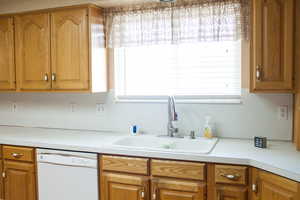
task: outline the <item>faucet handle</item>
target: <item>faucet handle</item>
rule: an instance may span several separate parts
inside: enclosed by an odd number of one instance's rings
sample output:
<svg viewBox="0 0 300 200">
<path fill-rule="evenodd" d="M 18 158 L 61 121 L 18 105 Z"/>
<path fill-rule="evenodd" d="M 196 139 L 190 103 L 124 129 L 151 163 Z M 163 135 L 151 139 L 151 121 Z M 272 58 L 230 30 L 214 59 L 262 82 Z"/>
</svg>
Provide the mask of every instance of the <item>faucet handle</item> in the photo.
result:
<svg viewBox="0 0 300 200">
<path fill-rule="evenodd" d="M 195 131 L 191 131 L 190 134 L 190 138 L 192 139 L 196 139 Z"/>
</svg>

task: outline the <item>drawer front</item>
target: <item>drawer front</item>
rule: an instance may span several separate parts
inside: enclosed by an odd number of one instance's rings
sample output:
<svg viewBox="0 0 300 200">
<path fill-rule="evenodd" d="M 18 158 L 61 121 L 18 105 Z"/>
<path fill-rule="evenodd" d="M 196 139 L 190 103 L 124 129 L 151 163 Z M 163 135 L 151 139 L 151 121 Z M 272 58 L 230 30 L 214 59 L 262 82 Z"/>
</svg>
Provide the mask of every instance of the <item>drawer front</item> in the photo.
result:
<svg viewBox="0 0 300 200">
<path fill-rule="evenodd" d="M 247 185 L 247 181 L 248 177 L 247 176 L 248 168 L 245 166 L 240 166 L 222 165 L 215 165 L 215 182 L 218 183 L 226 183 L 243 185 Z"/>
<path fill-rule="evenodd" d="M 176 161 L 155 160 L 152 160 L 151 163 L 151 172 L 153 176 L 167 177 L 178 178 L 188 179 L 197 180 L 205 180 L 205 164 L 199 163 L 186 162 Z"/>
<path fill-rule="evenodd" d="M 3 149 L 3 155 L 4 159 L 20 161 L 24 161 L 33 162 L 34 160 L 35 155 L 34 154 L 34 148 L 23 147 L 9 146 L 5 146 L 4 144 Z"/>
<path fill-rule="evenodd" d="M 133 173 L 136 174 L 148 175 L 148 167 L 149 159 L 140 158 L 136 158 L 117 156 L 111 156 L 103 155 L 101 159 L 101 165 L 103 170 L 119 172 Z"/>
</svg>

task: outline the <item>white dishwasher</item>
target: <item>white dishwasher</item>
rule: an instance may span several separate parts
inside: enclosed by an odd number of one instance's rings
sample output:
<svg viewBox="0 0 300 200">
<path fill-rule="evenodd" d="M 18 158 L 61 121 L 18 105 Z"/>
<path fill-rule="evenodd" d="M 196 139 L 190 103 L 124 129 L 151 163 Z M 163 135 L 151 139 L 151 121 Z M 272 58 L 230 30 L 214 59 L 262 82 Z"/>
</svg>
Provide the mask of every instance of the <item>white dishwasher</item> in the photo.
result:
<svg viewBox="0 0 300 200">
<path fill-rule="evenodd" d="M 87 153 L 82 153 L 66 151 L 62 151 L 42 149 L 37 149 L 38 180 L 38 192 L 39 200 L 98 200 L 98 169 L 97 154 Z"/>
</svg>

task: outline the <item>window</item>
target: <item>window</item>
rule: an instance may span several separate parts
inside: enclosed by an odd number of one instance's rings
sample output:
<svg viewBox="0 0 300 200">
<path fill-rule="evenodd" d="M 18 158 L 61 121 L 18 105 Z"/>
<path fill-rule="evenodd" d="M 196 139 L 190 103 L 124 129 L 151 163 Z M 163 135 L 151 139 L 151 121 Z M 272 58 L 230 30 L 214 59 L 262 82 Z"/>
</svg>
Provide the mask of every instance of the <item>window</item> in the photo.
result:
<svg viewBox="0 0 300 200">
<path fill-rule="evenodd" d="M 114 56 L 115 64 L 115 70 L 116 96 L 118 99 L 137 100 L 162 99 L 169 95 L 175 95 L 178 99 L 193 100 L 207 99 L 214 100 L 238 99 L 241 94 L 241 41 L 222 41 L 220 42 L 206 42 L 189 44 L 169 45 L 160 45 L 131 47 L 115 48 Z"/>
</svg>

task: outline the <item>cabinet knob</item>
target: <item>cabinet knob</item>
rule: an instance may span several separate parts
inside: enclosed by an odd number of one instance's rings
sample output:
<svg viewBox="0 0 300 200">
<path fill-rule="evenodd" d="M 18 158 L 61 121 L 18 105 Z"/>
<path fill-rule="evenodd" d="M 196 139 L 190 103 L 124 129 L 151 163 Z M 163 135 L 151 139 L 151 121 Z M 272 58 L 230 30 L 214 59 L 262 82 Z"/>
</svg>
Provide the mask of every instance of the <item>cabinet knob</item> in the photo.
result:
<svg viewBox="0 0 300 200">
<path fill-rule="evenodd" d="M 47 72 L 44 76 L 44 81 L 48 81 L 48 75 Z"/>
<path fill-rule="evenodd" d="M 56 79 L 56 73 L 52 73 L 52 81 L 55 81 Z"/>
<path fill-rule="evenodd" d="M 261 72 L 261 68 L 258 64 L 256 67 L 256 79 L 257 81 L 261 81 L 262 77 Z"/>
</svg>

